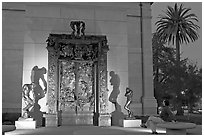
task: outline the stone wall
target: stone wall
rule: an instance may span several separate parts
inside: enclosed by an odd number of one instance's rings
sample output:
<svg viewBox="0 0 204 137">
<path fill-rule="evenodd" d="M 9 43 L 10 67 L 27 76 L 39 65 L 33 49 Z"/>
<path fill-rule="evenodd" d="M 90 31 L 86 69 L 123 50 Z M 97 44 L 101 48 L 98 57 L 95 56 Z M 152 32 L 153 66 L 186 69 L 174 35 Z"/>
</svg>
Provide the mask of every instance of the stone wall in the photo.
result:
<svg viewBox="0 0 204 137">
<path fill-rule="evenodd" d="M 34 66 L 38 66 L 40 68 L 45 67 L 47 70 L 48 64 L 48 59 L 46 46 L 46 40 L 50 33 L 66 34 L 71 33 L 71 29 L 69 25 L 72 20 L 83 20 L 86 24 L 85 34 L 98 35 L 106 35 L 110 49 L 108 52 L 108 83 L 109 95 L 113 92 L 113 86 L 110 82 L 111 76 L 109 75 L 112 70 L 120 79 L 116 81 L 119 85 L 117 100 L 121 108 L 121 112 L 125 114 L 128 113 L 123 109 L 126 99 L 124 95 L 126 87 L 130 87 L 134 92 L 134 104 L 135 114 L 140 115 L 142 114 L 141 105 L 143 92 L 146 92 L 147 97 L 153 99 L 152 70 L 151 38 L 151 10 L 150 3 L 143 3 L 143 10 L 144 15 L 143 24 L 143 47 L 143 51 L 145 55 L 143 61 L 145 69 L 145 78 L 144 82 L 142 80 L 142 51 L 141 46 L 140 11 L 139 3 L 64 3 L 39 3 L 3 3 L 3 8 L 24 9 L 21 11 L 12 11 L 3 10 L 3 90 L 3 107 L 8 108 L 13 107 L 20 108 L 21 96 L 21 88 L 22 84 L 31 83 L 31 71 Z M 40 100 L 41 106 L 41 111 L 46 112 L 46 97 Z M 113 112 L 115 108 L 113 104 L 109 101 L 109 113 Z M 145 89 L 142 89 L 142 83 L 145 83 Z M 151 107 L 155 108 L 154 103 Z M 11 103 L 11 106 L 5 105 Z M 9 86 L 10 82 L 13 86 Z M 18 107 L 14 105 L 18 103 Z M 46 75 L 43 76 L 47 79 Z"/>
<path fill-rule="evenodd" d="M 21 105 L 22 82 L 23 68 L 23 52 L 24 45 L 25 23 L 25 19 L 24 21 L 25 13 L 25 9 L 23 4 L 17 3 L 2 3 L 2 113 L 8 112 L 9 113 L 20 113 Z"/>
</svg>

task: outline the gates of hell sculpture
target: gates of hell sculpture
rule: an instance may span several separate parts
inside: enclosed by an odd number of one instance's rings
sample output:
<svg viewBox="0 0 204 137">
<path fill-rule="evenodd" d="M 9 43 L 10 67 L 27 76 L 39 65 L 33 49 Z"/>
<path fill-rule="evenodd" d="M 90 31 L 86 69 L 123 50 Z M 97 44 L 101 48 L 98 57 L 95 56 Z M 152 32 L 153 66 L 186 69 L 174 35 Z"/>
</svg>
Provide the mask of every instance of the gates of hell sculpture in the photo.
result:
<svg viewBox="0 0 204 137">
<path fill-rule="evenodd" d="M 48 99 L 47 97 L 48 113 L 45 117 L 46 119 L 46 126 L 73 125 L 97 125 L 101 126 L 110 125 L 110 117 L 107 113 L 108 94 L 107 91 L 107 53 L 109 49 L 107 43 L 106 36 L 90 35 L 85 35 L 84 31 L 85 29 L 85 23 L 82 21 L 71 21 L 70 26 L 74 31 L 70 34 L 50 34 L 47 40 L 48 60 Z"/>
</svg>

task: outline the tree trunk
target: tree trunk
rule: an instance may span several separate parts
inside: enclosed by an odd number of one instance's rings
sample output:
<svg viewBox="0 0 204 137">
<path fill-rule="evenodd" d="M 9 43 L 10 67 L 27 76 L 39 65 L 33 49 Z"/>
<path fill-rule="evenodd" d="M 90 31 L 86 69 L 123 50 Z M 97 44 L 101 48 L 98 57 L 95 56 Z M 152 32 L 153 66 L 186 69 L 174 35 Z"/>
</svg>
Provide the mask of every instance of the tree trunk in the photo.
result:
<svg viewBox="0 0 204 137">
<path fill-rule="evenodd" d="M 177 79 L 176 77 L 177 83 L 176 81 L 177 85 L 176 83 L 177 97 L 178 95 L 177 104 L 178 102 L 177 107 L 177 115 L 183 115 L 182 103 L 180 99 L 181 89 L 181 84 L 180 84 L 181 82 L 179 70 L 180 66 L 180 49 L 179 40 L 179 36 L 177 32 L 176 39 L 176 67 L 177 71 L 176 75 Z"/>
<path fill-rule="evenodd" d="M 176 61 L 177 63 L 176 64 L 178 68 L 180 65 L 180 48 L 179 39 L 179 35 L 177 33 L 176 38 Z"/>
<path fill-rule="evenodd" d="M 182 103 L 179 99 L 177 105 L 177 115 L 183 115 L 184 113 L 184 111 L 182 107 Z"/>
<path fill-rule="evenodd" d="M 192 113 L 193 111 L 193 106 L 189 101 L 189 106 L 188 104 L 189 109 L 189 113 Z"/>
</svg>

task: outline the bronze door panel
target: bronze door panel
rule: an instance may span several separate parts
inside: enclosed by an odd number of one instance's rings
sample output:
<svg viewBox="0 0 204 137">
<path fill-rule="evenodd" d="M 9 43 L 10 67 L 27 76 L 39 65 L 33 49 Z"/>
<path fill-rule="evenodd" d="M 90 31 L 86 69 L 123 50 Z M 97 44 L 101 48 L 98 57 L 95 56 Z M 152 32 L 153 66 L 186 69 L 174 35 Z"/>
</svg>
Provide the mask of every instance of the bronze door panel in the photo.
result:
<svg viewBox="0 0 204 137">
<path fill-rule="evenodd" d="M 62 112 L 62 123 L 66 121 L 68 121 L 65 123 L 80 124 L 93 124 L 93 118 L 95 106 L 94 77 L 94 63 L 92 62 L 84 62 L 64 61 L 60 61 L 60 76 L 59 107 L 59 111 Z"/>
<path fill-rule="evenodd" d="M 63 112 L 68 111 L 75 111 L 76 106 L 75 97 L 76 99 L 75 92 L 75 69 L 74 71 L 75 66 L 74 62 L 62 61 L 60 63 L 60 84 L 59 101 L 59 110 Z"/>
</svg>

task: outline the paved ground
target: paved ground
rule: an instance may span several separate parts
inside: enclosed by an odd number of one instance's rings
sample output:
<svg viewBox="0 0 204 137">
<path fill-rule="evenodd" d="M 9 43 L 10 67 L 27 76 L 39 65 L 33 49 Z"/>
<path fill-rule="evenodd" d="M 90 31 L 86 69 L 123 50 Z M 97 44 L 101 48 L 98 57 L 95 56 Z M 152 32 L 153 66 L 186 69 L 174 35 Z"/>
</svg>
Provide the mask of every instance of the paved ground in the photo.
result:
<svg viewBox="0 0 204 137">
<path fill-rule="evenodd" d="M 12 126 L 8 127 L 7 125 L 7 127 L 3 125 L 2 128 L 2 132 L 6 130 L 10 132 L 5 132 L 5 135 L 151 135 L 151 130 L 147 128 L 148 129 L 137 127 L 139 128 L 126 128 L 113 126 L 109 127 L 105 127 L 87 126 L 70 126 L 52 127 L 45 127 L 37 128 L 33 130 L 14 130 Z M 187 134 L 192 135 L 202 135 L 202 127 L 201 125 L 197 125 L 196 128 L 187 130 Z M 165 135 L 166 132 L 165 129 L 158 128 L 157 131 L 160 135 Z M 10 131 L 8 130 L 9 128 L 13 130 L 14 131 Z"/>
</svg>

